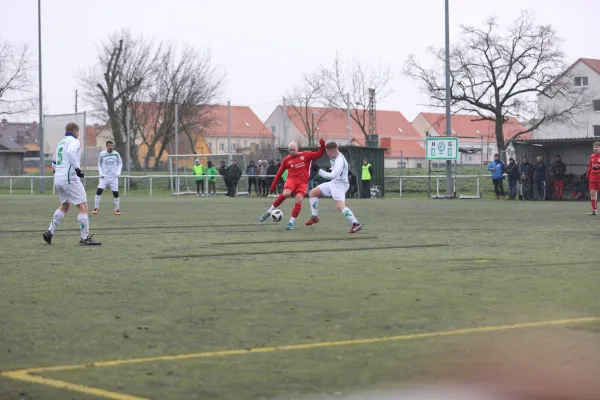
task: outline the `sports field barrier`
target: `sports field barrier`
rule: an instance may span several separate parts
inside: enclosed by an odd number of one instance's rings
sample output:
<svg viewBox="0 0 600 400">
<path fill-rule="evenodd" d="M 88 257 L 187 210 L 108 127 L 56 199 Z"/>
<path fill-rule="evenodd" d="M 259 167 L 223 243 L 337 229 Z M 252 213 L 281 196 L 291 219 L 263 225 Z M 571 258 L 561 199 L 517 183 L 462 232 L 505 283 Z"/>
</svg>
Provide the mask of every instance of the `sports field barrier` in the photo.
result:
<svg viewBox="0 0 600 400">
<path fill-rule="evenodd" d="M 119 179 L 119 190 L 124 196 L 131 195 L 141 195 L 148 196 L 179 193 L 177 195 L 196 194 L 195 175 L 173 175 L 163 174 L 139 175 L 122 175 Z M 401 176 L 385 175 L 385 197 L 399 198 L 406 197 L 423 197 L 430 198 L 443 195 L 445 191 L 445 176 L 441 175 L 432 176 L 422 175 L 413 175 Z M 53 176 L 46 176 L 42 177 L 30 175 L 23 176 L 0 176 L 0 194 L 38 194 L 39 182 L 41 178 L 45 180 L 46 194 L 54 193 Z M 491 195 L 493 188 L 489 175 L 455 175 L 453 183 L 456 196 L 466 198 L 479 197 L 484 194 Z M 93 191 L 98 185 L 98 176 L 86 176 L 83 181 L 87 191 Z M 248 195 L 248 176 L 244 176 L 238 182 L 237 191 L 238 195 Z M 222 176 L 216 176 L 216 190 L 218 195 L 226 194 L 226 186 Z M 205 194 L 209 191 L 206 178 L 203 182 Z M 253 185 L 252 196 L 256 195 Z"/>
</svg>

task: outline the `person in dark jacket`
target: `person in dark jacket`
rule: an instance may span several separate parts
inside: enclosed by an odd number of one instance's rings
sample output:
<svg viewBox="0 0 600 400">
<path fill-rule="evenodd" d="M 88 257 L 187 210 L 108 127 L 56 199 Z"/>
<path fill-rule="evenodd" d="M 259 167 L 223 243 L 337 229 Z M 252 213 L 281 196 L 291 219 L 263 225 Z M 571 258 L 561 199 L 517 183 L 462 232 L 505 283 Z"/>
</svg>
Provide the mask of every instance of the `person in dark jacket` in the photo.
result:
<svg viewBox="0 0 600 400">
<path fill-rule="evenodd" d="M 514 159 L 511 157 L 507 166 L 506 167 L 506 172 L 508 180 L 509 200 L 515 200 L 517 193 L 517 183 L 519 180 L 519 168 Z"/>
<path fill-rule="evenodd" d="M 519 168 L 519 173 L 523 188 L 523 200 L 531 200 L 533 197 L 533 181 L 534 169 L 533 165 L 529 163 L 527 157 L 523 157 L 522 162 Z"/>
<path fill-rule="evenodd" d="M 537 163 L 534 168 L 535 172 L 534 173 L 534 179 L 537 185 L 538 200 L 546 200 L 546 192 L 547 188 L 546 184 L 547 176 L 547 167 L 543 160 L 542 156 L 537 156 Z"/>
<path fill-rule="evenodd" d="M 269 161 L 269 165 L 267 171 L 267 177 L 268 175 L 267 182 L 267 192 L 268 192 L 275 177 L 276 174 L 277 176 L 278 169 L 273 161 Z M 275 193 L 273 193 L 272 196 L 275 196 Z"/>
<path fill-rule="evenodd" d="M 553 176 L 554 196 L 555 200 L 560 200 L 563 198 L 564 188 L 564 184 L 566 176 L 566 165 L 561 159 L 561 155 L 556 155 L 555 162 L 551 166 L 551 175 Z"/>
<path fill-rule="evenodd" d="M 250 161 L 248 166 L 246 170 L 246 174 L 248 177 L 248 195 L 251 195 L 252 184 L 255 188 L 255 192 L 258 194 L 257 170 L 257 168 L 253 161 Z"/>
<path fill-rule="evenodd" d="M 503 179 L 504 179 L 503 175 L 505 171 L 505 167 L 503 162 L 499 158 L 499 154 L 494 154 L 494 160 L 489 163 L 488 169 L 491 173 L 491 175 L 496 195 L 496 199 L 504 199 L 505 193 L 504 194 Z"/>
<path fill-rule="evenodd" d="M 227 196 L 232 197 L 236 196 L 237 187 L 239 179 L 242 177 L 242 171 L 240 167 L 237 163 L 237 160 L 233 159 L 231 164 L 228 169 L 227 172 L 229 183 L 228 192 Z"/>
<path fill-rule="evenodd" d="M 225 185 L 227 189 L 227 193 L 229 193 L 229 188 L 228 169 L 229 168 L 226 164 L 225 161 L 220 161 L 219 173 L 223 179 Z M 228 196 L 228 194 L 225 195 Z"/>
</svg>

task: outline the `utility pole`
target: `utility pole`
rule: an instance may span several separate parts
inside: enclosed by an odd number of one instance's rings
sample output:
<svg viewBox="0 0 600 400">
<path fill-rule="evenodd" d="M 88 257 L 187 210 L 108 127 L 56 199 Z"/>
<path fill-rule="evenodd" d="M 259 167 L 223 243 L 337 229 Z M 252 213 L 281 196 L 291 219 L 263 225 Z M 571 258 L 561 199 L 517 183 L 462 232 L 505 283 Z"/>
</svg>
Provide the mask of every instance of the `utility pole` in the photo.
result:
<svg viewBox="0 0 600 400">
<path fill-rule="evenodd" d="M 283 114 L 284 112 L 283 121 L 283 144 L 280 143 L 281 146 L 287 146 L 288 142 L 287 125 L 287 101 L 285 97 L 283 97 Z"/>
<path fill-rule="evenodd" d="M 40 178 L 39 189 L 40 193 L 44 193 L 45 189 L 44 181 L 45 169 L 45 147 L 44 142 L 43 119 L 42 94 L 42 45 L 41 22 L 41 0 L 38 0 L 38 60 L 39 104 L 39 121 L 38 128 L 40 152 Z"/>
<path fill-rule="evenodd" d="M 231 105 L 229 100 L 228 99 L 227 106 L 227 133 L 228 137 L 227 141 L 228 145 L 228 150 L 226 151 L 230 154 L 229 155 L 228 159 L 231 164 L 232 159 L 231 150 Z"/>
<path fill-rule="evenodd" d="M 449 0 L 445 0 L 445 67 L 446 95 L 446 136 L 450 137 L 452 132 L 451 123 L 451 98 L 450 75 L 450 51 L 449 28 Z M 452 164 L 450 160 L 446 160 L 446 195 L 451 196 L 453 195 L 452 175 Z"/>
<path fill-rule="evenodd" d="M 75 90 L 75 112 L 77 115 L 78 111 L 78 90 Z"/>
<path fill-rule="evenodd" d="M 350 146 L 351 144 L 351 126 L 350 105 L 350 95 L 348 92 L 346 95 L 346 107 L 347 127 L 347 138 L 348 144 L 346 145 Z"/>
</svg>

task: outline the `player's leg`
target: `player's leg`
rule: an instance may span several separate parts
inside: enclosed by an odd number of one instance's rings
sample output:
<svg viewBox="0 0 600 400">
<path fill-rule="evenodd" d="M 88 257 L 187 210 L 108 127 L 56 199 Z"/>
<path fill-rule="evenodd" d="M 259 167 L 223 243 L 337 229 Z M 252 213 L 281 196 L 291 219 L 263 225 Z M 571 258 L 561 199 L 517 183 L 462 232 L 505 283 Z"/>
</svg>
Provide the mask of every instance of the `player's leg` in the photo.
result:
<svg viewBox="0 0 600 400">
<path fill-rule="evenodd" d="M 271 214 L 274 210 L 278 208 L 285 200 L 285 199 L 290 197 L 292 193 L 292 189 L 290 188 L 285 188 L 282 194 L 280 194 L 272 204 L 270 207 L 259 219 L 260 222 L 264 222 Z"/>
<path fill-rule="evenodd" d="M 345 194 L 347 190 L 347 187 L 338 187 L 334 185 L 331 188 L 331 197 L 336 201 L 336 207 L 341 214 L 352 224 L 352 227 L 348 233 L 354 233 L 362 230 L 362 226 L 358 221 L 351 210 L 345 204 Z"/>
<path fill-rule="evenodd" d="M 112 191 L 113 197 L 114 207 L 114 211 L 115 215 L 120 215 L 120 201 L 118 189 L 118 178 L 116 177 L 108 180 L 107 185 L 108 188 Z"/>
<path fill-rule="evenodd" d="M 312 189 L 309 193 L 309 200 L 311 211 L 311 217 L 305 224 L 306 226 L 310 226 L 319 222 L 318 211 L 318 201 L 319 197 L 331 197 L 330 186 L 330 182 L 325 182 Z"/>
<path fill-rule="evenodd" d="M 559 182 L 558 180 L 559 198 L 560 199 L 562 200 L 564 192 L 564 180 L 560 180 Z"/>
<path fill-rule="evenodd" d="M 307 189 L 307 183 L 296 184 L 293 193 L 295 193 L 295 203 L 290 220 L 288 224 L 288 230 L 293 230 L 296 218 L 298 217 L 301 211 L 302 207 L 302 203 L 306 193 Z"/>
<path fill-rule="evenodd" d="M 591 182 L 590 180 L 589 185 L 590 199 L 592 207 L 592 213 L 588 214 L 590 215 L 598 215 L 597 202 L 597 193 L 600 186 L 600 182 Z"/>
<path fill-rule="evenodd" d="M 54 213 L 48 229 L 43 235 L 43 239 L 49 244 L 51 244 L 52 238 L 55 231 L 58 226 L 63 220 L 66 214 L 70 208 L 70 204 L 68 201 L 68 197 L 66 189 L 62 186 L 56 186 L 56 190 L 59 196 L 60 203 L 61 203 L 59 207 Z"/>
<path fill-rule="evenodd" d="M 79 242 L 80 245 L 100 245 L 100 243 L 93 240 L 91 235 L 89 233 L 89 225 L 88 210 L 87 197 L 82 182 L 73 183 L 68 185 L 69 199 L 71 203 L 75 204 L 78 210 L 77 220 L 80 227 L 81 238 Z"/>
<path fill-rule="evenodd" d="M 107 178 L 105 177 L 103 178 L 99 178 L 99 182 L 97 192 L 96 191 L 94 206 L 93 215 L 97 215 L 102 194 L 104 189 L 106 189 L 107 183 Z"/>
</svg>

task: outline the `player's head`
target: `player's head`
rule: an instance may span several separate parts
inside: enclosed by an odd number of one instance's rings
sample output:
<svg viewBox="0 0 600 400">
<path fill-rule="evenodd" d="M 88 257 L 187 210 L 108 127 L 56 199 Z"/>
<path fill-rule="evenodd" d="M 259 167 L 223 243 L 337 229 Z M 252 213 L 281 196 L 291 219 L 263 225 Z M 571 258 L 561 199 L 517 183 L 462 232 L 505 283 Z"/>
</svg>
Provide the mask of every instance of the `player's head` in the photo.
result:
<svg viewBox="0 0 600 400">
<path fill-rule="evenodd" d="M 600 142 L 594 142 L 593 145 L 593 150 L 595 154 L 600 154 Z"/>
<path fill-rule="evenodd" d="M 69 133 L 73 134 L 77 139 L 79 132 L 79 126 L 76 124 L 72 122 L 71 122 L 67 124 L 65 129 L 66 133 Z"/>
<path fill-rule="evenodd" d="M 497 161 L 499 160 L 499 154 L 495 153 L 497 154 L 494 154 L 494 160 Z"/>
<path fill-rule="evenodd" d="M 198 159 L 196 159 L 195 162 L 196 165 L 199 165 L 200 164 L 200 160 Z"/>
<path fill-rule="evenodd" d="M 107 152 L 111 153 L 113 151 L 114 147 L 114 143 L 112 141 L 108 140 L 107 142 L 106 140 L 106 146 Z"/>
<path fill-rule="evenodd" d="M 329 158 L 334 158 L 339 154 L 338 147 L 337 143 L 333 142 L 329 142 L 331 143 L 327 143 L 325 147 L 326 148 L 326 152 Z"/>
<path fill-rule="evenodd" d="M 540 156 L 539 155 L 536 159 L 538 163 L 541 163 L 543 160 L 544 159 Z"/>
<path fill-rule="evenodd" d="M 368 161 L 365 157 L 363 160 L 363 165 L 367 165 L 368 163 Z"/>
<path fill-rule="evenodd" d="M 298 146 L 296 142 L 294 141 L 293 141 L 288 144 L 288 150 L 290 154 L 290 155 L 294 157 L 298 155 Z"/>
</svg>

